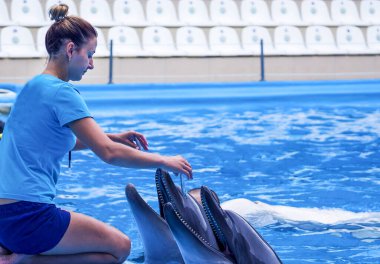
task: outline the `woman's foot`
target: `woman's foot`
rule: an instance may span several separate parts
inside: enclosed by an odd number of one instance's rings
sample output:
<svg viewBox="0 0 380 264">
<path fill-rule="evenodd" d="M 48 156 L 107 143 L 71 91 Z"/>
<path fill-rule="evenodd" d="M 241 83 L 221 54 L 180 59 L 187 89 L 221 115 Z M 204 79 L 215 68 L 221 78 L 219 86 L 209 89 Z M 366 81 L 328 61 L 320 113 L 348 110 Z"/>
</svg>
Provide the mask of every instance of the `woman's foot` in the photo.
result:
<svg viewBox="0 0 380 264">
<path fill-rule="evenodd" d="M 14 264 L 21 263 L 21 261 L 28 255 L 18 254 L 12 253 L 12 252 L 0 245 L 0 264 Z"/>
<path fill-rule="evenodd" d="M 0 255 L 0 264 L 16 264 L 21 263 L 21 262 L 26 256 L 26 255 L 11 253 L 13 254 L 7 255 Z"/>
<path fill-rule="evenodd" d="M 5 248 L 0 245 L 0 256 L 5 255 L 9 255 L 13 252 L 11 252 Z"/>
</svg>

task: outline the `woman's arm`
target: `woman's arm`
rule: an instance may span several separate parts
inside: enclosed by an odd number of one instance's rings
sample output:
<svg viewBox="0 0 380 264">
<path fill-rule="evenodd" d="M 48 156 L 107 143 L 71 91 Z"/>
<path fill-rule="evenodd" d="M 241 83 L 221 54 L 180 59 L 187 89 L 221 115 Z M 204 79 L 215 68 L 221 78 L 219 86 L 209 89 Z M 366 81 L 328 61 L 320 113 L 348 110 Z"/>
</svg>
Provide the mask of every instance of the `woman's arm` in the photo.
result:
<svg viewBox="0 0 380 264">
<path fill-rule="evenodd" d="M 163 168 L 178 173 L 186 174 L 188 178 L 192 178 L 192 169 L 189 163 L 182 156 L 163 156 L 158 154 L 143 152 L 136 149 L 117 142 L 112 141 L 102 130 L 98 124 L 90 117 L 71 122 L 69 125 L 78 139 L 77 146 L 86 146 L 90 149 L 105 162 L 110 164 L 124 167 L 145 168 Z"/>
<path fill-rule="evenodd" d="M 114 142 L 120 143 L 137 149 L 140 148 L 134 143 L 138 140 L 141 146 L 144 150 L 148 150 L 148 144 L 146 139 L 143 135 L 143 134 L 133 131 L 129 131 L 125 132 L 112 134 L 114 133 L 106 133 L 107 137 L 113 141 Z M 86 149 L 89 148 L 85 145 L 77 138 L 76 143 L 73 149 L 73 151 L 74 151 Z"/>
</svg>

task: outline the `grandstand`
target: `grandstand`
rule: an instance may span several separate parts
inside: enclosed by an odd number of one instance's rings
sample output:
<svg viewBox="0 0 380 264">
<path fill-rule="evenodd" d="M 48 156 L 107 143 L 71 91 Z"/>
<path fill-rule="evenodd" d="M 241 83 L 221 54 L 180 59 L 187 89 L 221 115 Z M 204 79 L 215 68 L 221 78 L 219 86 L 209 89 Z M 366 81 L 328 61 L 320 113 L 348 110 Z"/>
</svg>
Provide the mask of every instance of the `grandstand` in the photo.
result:
<svg viewBox="0 0 380 264">
<path fill-rule="evenodd" d="M 147 82 L 195 82 L 255 81 L 260 79 L 260 39 L 264 40 L 265 70 L 265 80 L 356 79 L 380 78 L 380 0 L 273 0 L 269 1 L 259 0 L 42 0 L 0 0 L 0 82 L 21 83 L 43 70 L 46 59 L 46 52 L 44 48 L 44 36 L 50 23 L 47 17 L 47 11 L 52 4 L 62 2 L 70 5 L 70 14 L 82 16 L 93 24 L 99 32 L 98 46 L 94 70 L 89 72 L 82 82 L 89 83 L 107 83 L 109 74 L 109 58 L 110 40 L 113 39 L 113 79 L 114 83 Z"/>
</svg>

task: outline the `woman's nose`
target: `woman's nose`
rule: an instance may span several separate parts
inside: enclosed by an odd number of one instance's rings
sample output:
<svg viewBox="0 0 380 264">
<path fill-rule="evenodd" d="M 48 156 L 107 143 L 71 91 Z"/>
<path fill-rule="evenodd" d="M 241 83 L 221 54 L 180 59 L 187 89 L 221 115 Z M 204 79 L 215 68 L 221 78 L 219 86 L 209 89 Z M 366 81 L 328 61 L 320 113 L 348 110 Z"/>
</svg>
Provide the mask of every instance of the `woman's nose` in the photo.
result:
<svg viewBox="0 0 380 264">
<path fill-rule="evenodd" d="M 88 69 L 92 70 L 93 68 L 94 70 L 94 65 L 92 57 L 89 62 Z"/>
</svg>

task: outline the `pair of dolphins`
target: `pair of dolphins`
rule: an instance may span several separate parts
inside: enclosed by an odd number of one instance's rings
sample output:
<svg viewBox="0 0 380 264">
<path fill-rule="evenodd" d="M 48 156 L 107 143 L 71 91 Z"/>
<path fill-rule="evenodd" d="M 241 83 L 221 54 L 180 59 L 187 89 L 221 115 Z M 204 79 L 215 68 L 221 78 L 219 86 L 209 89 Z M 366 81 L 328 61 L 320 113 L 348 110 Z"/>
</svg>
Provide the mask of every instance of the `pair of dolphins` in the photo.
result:
<svg viewBox="0 0 380 264">
<path fill-rule="evenodd" d="M 160 213 L 158 214 L 144 201 L 132 184 L 126 186 L 125 193 L 140 232 L 144 247 L 145 263 L 182 263 L 197 264 L 204 263 L 211 264 L 218 263 L 229 264 L 234 263 L 241 264 L 250 263 L 276 264 L 282 262 L 271 247 L 247 221 L 239 215 L 229 210 L 223 210 L 220 206 L 218 196 L 207 187 L 203 186 L 199 189 L 195 189 L 187 193 L 183 193 L 180 187 L 175 185 L 169 174 L 161 169 L 157 169 L 155 176 Z"/>
</svg>

